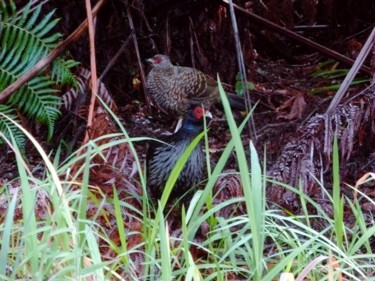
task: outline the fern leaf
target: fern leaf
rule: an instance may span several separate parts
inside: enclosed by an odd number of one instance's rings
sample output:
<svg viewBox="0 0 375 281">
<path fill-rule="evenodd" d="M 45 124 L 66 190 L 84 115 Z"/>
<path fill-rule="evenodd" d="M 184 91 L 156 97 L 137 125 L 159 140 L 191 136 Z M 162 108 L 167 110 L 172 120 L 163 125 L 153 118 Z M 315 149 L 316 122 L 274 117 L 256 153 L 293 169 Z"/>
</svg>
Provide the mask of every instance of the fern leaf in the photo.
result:
<svg viewBox="0 0 375 281">
<path fill-rule="evenodd" d="M 52 28 L 56 26 L 58 19 L 51 19 L 54 14 L 54 10 L 37 22 L 39 18 L 41 10 L 40 4 L 37 9 L 31 13 L 29 4 L 19 16 L 13 15 L 13 19 L 8 17 L 6 21 L 0 22 L 0 27 L 2 31 L 0 34 L 0 42 L 2 47 L 9 51 L 5 62 L 1 65 L 4 67 L 8 63 L 8 59 L 14 61 L 10 66 L 16 65 L 23 52 L 29 57 L 30 65 L 23 70 L 26 71 L 34 65 L 32 63 L 39 60 L 58 44 L 58 40 L 61 38 L 61 34 L 56 33 L 51 35 L 46 35 Z M 8 10 L 6 9 L 2 9 L 0 13 Z"/>
<path fill-rule="evenodd" d="M 16 13 L 16 6 L 13 0 L 10 0 L 8 4 L 4 1 L 0 1 L 1 7 L 1 20 L 3 21 L 7 21 L 8 19 L 13 17 Z"/>
<path fill-rule="evenodd" d="M 52 71 L 51 74 L 52 79 L 54 80 L 58 83 L 63 86 L 66 85 L 71 85 L 74 87 L 78 86 L 76 76 L 71 72 L 71 68 L 72 68 L 76 67 L 79 63 L 73 60 L 67 60 L 57 59 L 53 65 Z"/>
<path fill-rule="evenodd" d="M 15 111 L 15 110 L 8 106 L 1 104 L 0 105 L 0 117 L 0 131 L 9 139 L 10 137 L 8 136 L 13 135 L 15 140 L 16 140 L 17 144 L 20 148 L 24 147 L 24 144 L 26 139 L 24 135 L 20 129 L 5 117 L 2 114 L 6 115 L 8 117 L 12 120 L 17 122 L 20 123 L 20 121 Z M 4 143 L 4 140 L 0 138 L 0 144 Z"/>
<path fill-rule="evenodd" d="M 20 16 L 16 17 L 14 17 L 15 23 L 14 21 L 14 25 L 16 25 L 20 27 L 20 28 L 24 27 L 25 24 L 28 18 L 28 16 L 30 12 L 31 6 L 31 2 L 29 2 L 24 8 L 24 9 Z M 33 14 L 35 14 L 35 15 L 37 18 L 40 13 L 40 9 L 36 9 Z"/>
<path fill-rule="evenodd" d="M 52 137 L 54 126 L 56 121 L 60 115 L 58 108 L 62 102 L 62 98 L 55 95 L 58 91 L 50 87 L 56 83 L 47 77 L 40 76 L 33 79 L 14 94 L 10 98 L 6 103 L 12 106 L 17 106 L 28 117 L 32 117 L 42 123 L 47 125 L 48 129 L 48 140 Z"/>
<path fill-rule="evenodd" d="M 18 14 L 13 0 L 5 1 L 0 1 L 0 91 L 5 88 L 30 69 L 41 59 L 47 55 L 52 49 L 56 47 L 62 35 L 58 33 L 49 33 L 55 27 L 59 20 L 53 18 L 56 11 L 51 11 L 46 15 L 42 16 L 41 10 L 42 4 L 38 5 L 34 11 L 31 10 L 31 2 L 26 6 L 22 12 Z M 56 60 L 53 64 L 50 74 L 41 74 L 24 85 L 7 100 L 7 107 L 17 107 L 20 113 L 24 114 L 28 117 L 47 125 L 48 129 L 48 140 L 52 137 L 54 127 L 57 119 L 60 115 L 59 107 L 63 99 L 55 94 L 58 92 L 55 85 L 76 84 L 76 78 L 69 70 L 78 63 L 60 58 Z"/>
<path fill-rule="evenodd" d="M 24 25 L 24 29 L 27 30 L 31 30 L 35 23 L 41 11 L 41 6 L 39 5 L 32 14 L 32 15 L 28 20 L 26 24 Z M 28 14 L 28 11 L 26 14 L 24 11 L 25 18 Z M 30 6 L 29 4 L 28 6 Z"/>
<path fill-rule="evenodd" d="M 53 19 L 51 22 L 51 19 L 55 12 L 55 10 L 53 10 L 53 11 L 46 15 L 41 22 L 38 23 L 32 30 L 33 33 L 38 34 L 42 37 L 43 36 L 47 34 L 52 28 L 56 26 L 56 25 L 59 21 L 59 19 Z"/>
</svg>

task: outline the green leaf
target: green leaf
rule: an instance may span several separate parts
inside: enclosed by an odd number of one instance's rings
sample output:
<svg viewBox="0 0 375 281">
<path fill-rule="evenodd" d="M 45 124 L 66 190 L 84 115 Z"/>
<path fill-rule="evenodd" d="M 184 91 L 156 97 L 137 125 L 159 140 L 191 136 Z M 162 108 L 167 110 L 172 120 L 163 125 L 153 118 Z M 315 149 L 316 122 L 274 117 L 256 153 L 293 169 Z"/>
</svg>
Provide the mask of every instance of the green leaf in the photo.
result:
<svg viewBox="0 0 375 281">
<path fill-rule="evenodd" d="M 51 11 L 47 15 L 43 15 L 42 10 L 42 4 L 37 5 L 33 11 L 31 8 L 31 2 L 26 6 L 21 13 L 17 13 L 16 7 L 12 1 L 1 1 L 0 10 L 0 43 L 1 47 L 0 60 L 0 91 L 4 89 L 15 81 L 21 76 L 28 71 L 39 61 L 49 53 L 58 45 L 62 34 L 49 32 L 55 27 L 59 20 L 54 17 L 55 11 Z M 53 63 L 51 70 L 44 71 L 24 85 L 19 90 L 12 94 L 6 103 L 8 107 L 18 109 L 18 114 L 22 114 L 48 126 L 48 139 L 52 138 L 55 123 L 60 115 L 59 107 L 61 103 L 61 98 L 57 95 L 59 91 L 56 85 L 76 85 L 76 77 L 71 73 L 71 69 L 78 64 L 73 61 L 60 58 Z"/>
</svg>

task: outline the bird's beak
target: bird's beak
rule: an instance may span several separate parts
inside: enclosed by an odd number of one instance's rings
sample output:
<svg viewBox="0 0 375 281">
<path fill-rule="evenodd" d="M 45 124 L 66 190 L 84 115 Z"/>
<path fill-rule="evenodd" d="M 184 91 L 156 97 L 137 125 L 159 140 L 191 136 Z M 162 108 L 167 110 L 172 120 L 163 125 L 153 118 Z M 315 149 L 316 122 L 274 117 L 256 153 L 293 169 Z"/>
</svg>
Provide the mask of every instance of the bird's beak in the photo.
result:
<svg viewBox="0 0 375 281">
<path fill-rule="evenodd" d="M 206 110 L 204 115 L 207 119 L 208 118 L 212 119 L 213 117 L 210 111 Z"/>
<path fill-rule="evenodd" d="M 153 63 L 153 59 L 151 58 L 149 58 L 145 60 L 148 61 L 146 62 Z"/>
</svg>

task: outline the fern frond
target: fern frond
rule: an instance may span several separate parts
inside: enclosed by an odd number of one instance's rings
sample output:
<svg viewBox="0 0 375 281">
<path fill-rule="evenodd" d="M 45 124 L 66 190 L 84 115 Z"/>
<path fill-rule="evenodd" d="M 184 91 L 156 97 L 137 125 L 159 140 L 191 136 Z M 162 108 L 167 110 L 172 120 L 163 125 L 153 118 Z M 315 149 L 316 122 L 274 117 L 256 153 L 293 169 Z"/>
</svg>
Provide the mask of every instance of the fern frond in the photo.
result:
<svg viewBox="0 0 375 281">
<path fill-rule="evenodd" d="M 51 22 L 51 19 L 55 12 L 55 10 L 53 10 L 42 19 L 42 21 L 37 24 L 31 31 L 33 34 L 37 34 L 41 37 L 42 37 L 48 33 L 52 28 L 54 28 L 59 21 L 59 19 L 53 19 Z M 44 42 L 46 43 L 53 42 L 53 44 L 48 46 L 50 47 L 48 48 L 53 48 L 57 46 L 57 39 L 61 38 L 61 33 L 54 33 L 54 34 L 49 36 L 49 37 L 44 38 Z M 50 39 L 53 38 L 52 40 Z"/>
<path fill-rule="evenodd" d="M 64 86 L 67 85 L 71 85 L 75 88 L 78 86 L 77 81 L 77 77 L 70 70 L 80 64 L 79 63 L 79 62 L 73 60 L 69 60 L 57 59 L 54 64 L 52 68 L 51 76 L 53 80 L 54 80 L 59 84 Z"/>
<path fill-rule="evenodd" d="M 56 121 L 60 115 L 58 108 L 62 102 L 62 98 L 54 94 L 59 91 L 50 87 L 56 83 L 45 76 L 40 76 L 33 79 L 14 94 L 11 97 L 8 101 L 9 105 L 16 106 L 29 117 L 33 117 L 38 121 L 48 126 L 48 140 L 52 137 L 54 126 Z"/>
<path fill-rule="evenodd" d="M 31 1 L 18 15 L 14 2 L 10 1 L 0 1 L 0 91 L 5 88 L 30 69 L 41 59 L 47 55 L 51 50 L 57 46 L 61 37 L 60 33 L 49 33 L 55 27 L 59 20 L 53 18 L 55 11 L 53 10 L 46 15 L 42 15 L 41 10 L 42 4 L 38 5 L 35 10 L 31 11 Z M 70 71 L 71 68 L 78 64 L 73 61 L 60 58 L 54 62 L 50 74 L 41 74 L 30 81 L 8 99 L 7 105 L 16 107 L 24 114 L 28 117 L 45 124 L 48 126 L 48 140 L 52 137 L 54 126 L 57 119 L 60 115 L 59 106 L 63 100 L 55 94 L 58 92 L 55 85 L 77 84 L 75 77 Z"/>
<path fill-rule="evenodd" d="M 15 3 L 11 0 L 10 0 L 8 4 L 4 1 L 0 1 L 0 11 L 1 9 L 0 16 L 0 21 L 6 21 L 10 18 L 14 17 L 14 16 L 16 13 L 16 7 Z"/>
<path fill-rule="evenodd" d="M 22 132 L 17 126 L 2 115 L 0 113 L 0 130 L 8 139 L 10 139 L 10 135 L 14 135 L 13 136 L 20 148 L 24 147 L 24 142 L 25 144 L 26 139 L 25 135 Z M 20 123 L 20 122 L 19 118 L 14 109 L 8 106 L 1 104 L 0 105 L 0 112 L 1 113 L 5 115 L 14 121 Z M 0 137 L 0 144 L 4 144 L 4 140 Z"/>
<path fill-rule="evenodd" d="M 49 51 L 56 47 L 61 36 L 61 34 L 57 33 L 50 35 L 46 35 L 52 28 L 56 26 L 58 19 L 50 20 L 54 14 L 54 10 L 37 22 L 40 16 L 41 6 L 40 6 L 32 13 L 30 13 L 30 3 L 18 17 L 12 9 L 13 17 L 4 16 L 5 20 L 0 21 L 0 44 L 5 51 L 0 57 L 0 68 L 3 68 L 17 77 L 28 71 L 38 61 L 43 57 L 47 55 Z M 17 73 L 13 67 L 19 64 L 23 63 L 23 68 L 17 68 Z M 9 9 L 3 8 L 0 12 L 0 14 Z"/>
</svg>

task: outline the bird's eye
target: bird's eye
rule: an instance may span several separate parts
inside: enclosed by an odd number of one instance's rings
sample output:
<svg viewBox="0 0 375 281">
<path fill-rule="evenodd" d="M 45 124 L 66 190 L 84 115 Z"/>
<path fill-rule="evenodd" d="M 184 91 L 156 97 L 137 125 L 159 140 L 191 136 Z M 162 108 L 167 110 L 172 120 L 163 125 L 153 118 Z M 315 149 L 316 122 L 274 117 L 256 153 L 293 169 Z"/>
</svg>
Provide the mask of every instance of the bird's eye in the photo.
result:
<svg viewBox="0 0 375 281">
<path fill-rule="evenodd" d="M 201 107 L 197 107 L 195 110 L 195 115 L 197 119 L 199 119 L 203 116 L 203 112 L 204 112 L 202 108 Z"/>
<path fill-rule="evenodd" d="M 154 56 L 153 58 L 153 62 L 156 63 L 160 63 L 161 62 L 161 58 L 158 56 Z"/>
</svg>

